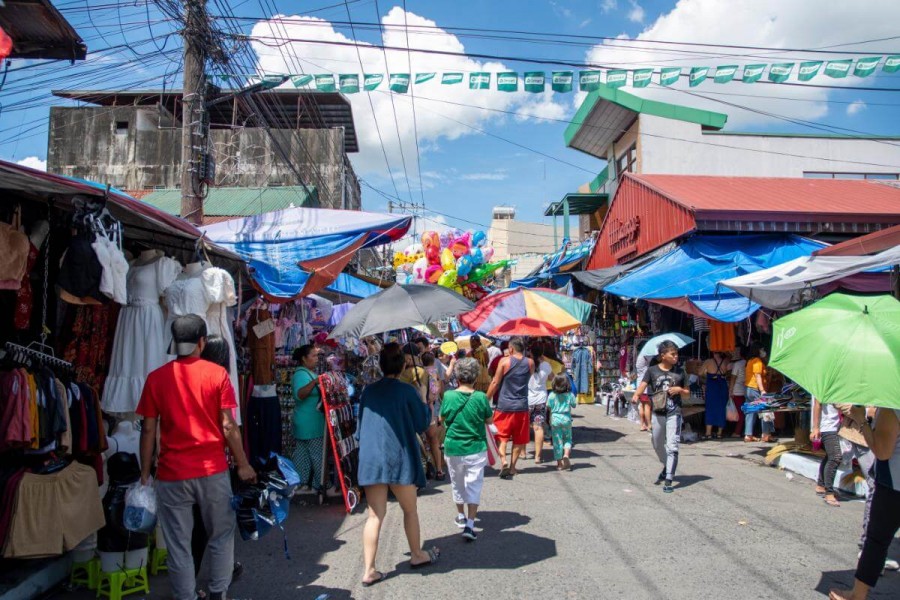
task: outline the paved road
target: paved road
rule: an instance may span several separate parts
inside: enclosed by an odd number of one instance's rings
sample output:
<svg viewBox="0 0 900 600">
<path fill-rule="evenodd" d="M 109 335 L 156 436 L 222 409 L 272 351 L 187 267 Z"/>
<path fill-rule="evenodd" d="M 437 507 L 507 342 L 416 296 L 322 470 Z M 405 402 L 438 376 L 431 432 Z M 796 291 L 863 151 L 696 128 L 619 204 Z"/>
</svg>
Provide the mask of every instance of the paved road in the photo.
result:
<svg viewBox="0 0 900 600">
<path fill-rule="evenodd" d="M 588 406 L 577 409 L 573 473 L 557 473 L 553 466 L 528 463 L 512 482 L 490 477 L 485 486 L 480 538 L 472 545 L 459 539 L 448 483 L 429 489 L 419 501 L 423 535 L 442 550 L 441 562 L 430 571 L 409 571 L 400 509 L 395 503 L 389 507 L 377 564 L 390 578 L 367 590 L 358 585 L 362 570 L 361 535 L 364 514 L 345 516 L 341 507 L 294 506 L 287 530 L 292 559 L 285 560 L 277 531 L 258 543 L 239 543 L 237 552 L 246 569 L 245 577 L 231 588 L 233 598 L 311 600 L 326 592 L 331 599 L 488 598 L 495 600 L 528 598 L 555 599 L 572 598 L 683 599 L 706 598 L 752 599 L 765 598 L 792 599 L 822 598 L 829 588 L 852 583 L 863 504 L 848 501 L 839 509 L 829 507 L 813 494 L 811 483 L 800 476 L 790 481 L 783 472 L 761 465 L 762 447 L 732 440 L 684 445 L 675 494 L 667 495 L 652 483 L 659 470 L 648 436 L 628 421 L 607 418 L 600 407 Z M 900 575 L 891 572 L 882 579 L 872 598 L 900 598 Z M 153 597 L 165 598 L 164 577 L 152 581 Z M 894 542 L 894 556 L 900 557 L 900 542 Z"/>
</svg>

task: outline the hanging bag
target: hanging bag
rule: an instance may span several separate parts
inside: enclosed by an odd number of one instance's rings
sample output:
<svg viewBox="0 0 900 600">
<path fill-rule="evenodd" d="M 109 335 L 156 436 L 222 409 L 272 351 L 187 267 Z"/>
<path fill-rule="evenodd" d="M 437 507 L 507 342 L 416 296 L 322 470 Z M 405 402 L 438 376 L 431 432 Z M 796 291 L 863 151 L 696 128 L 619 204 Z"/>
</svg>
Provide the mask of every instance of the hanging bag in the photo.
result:
<svg viewBox="0 0 900 600">
<path fill-rule="evenodd" d="M 727 402 L 726 409 L 726 422 L 739 422 L 739 414 L 733 399 L 729 398 Z"/>
<path fill-rule="evenodd" d="M 668 394 L 666 390 L 662 390 L 655 393 L 650 396 L 651 399 L 652 409 L 655 413 L 665 413 L 667 409 Z"/>
</svg>

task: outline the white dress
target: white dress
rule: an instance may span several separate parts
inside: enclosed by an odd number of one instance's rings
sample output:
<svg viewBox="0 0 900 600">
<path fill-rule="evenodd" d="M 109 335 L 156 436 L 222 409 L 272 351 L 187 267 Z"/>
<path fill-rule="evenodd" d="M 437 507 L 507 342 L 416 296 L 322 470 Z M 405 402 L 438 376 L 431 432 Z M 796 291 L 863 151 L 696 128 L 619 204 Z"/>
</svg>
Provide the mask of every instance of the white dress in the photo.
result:
<svg viewBox="0 0 900 600">
<path fill-rule="evenodd" d="M 122 308 L 119 314 L 112 353 L 110 371 L 103 390 L 102 407 L 106 413 L 133 413 L 136 409 L 147 375 L 167 362 L 167 345 L 165 331 L 165 320 L 160 300 L 166 289 L 177 277 L 182 268 L 176 260 L 164 257 L 150 264 L 131 266 L 127 278 L 128 304 Z"/>
<path fill-rule="evenodd" d="M 171 338 L 171 324 L 176 317 L 191 314 L 199 315 L 206 321 L 209 335 L 220 335 L 225 339 L 230 351 L 230 366 L 229 371 L 236 398 L 240 402 L 236 351 L 233 333 L 233 327 L 228 316 L 228 307 L 238 304 L 234 280 L 228 272 L 220 268 L 207 266 L 201 270 L 186 271 L 166 290 L 165 299 L 168 312 L 168 320 L 165 328 L 167 348 Z M 239 409 L 236 416 L 238 424 L 242 424 Z"/>
</svg>

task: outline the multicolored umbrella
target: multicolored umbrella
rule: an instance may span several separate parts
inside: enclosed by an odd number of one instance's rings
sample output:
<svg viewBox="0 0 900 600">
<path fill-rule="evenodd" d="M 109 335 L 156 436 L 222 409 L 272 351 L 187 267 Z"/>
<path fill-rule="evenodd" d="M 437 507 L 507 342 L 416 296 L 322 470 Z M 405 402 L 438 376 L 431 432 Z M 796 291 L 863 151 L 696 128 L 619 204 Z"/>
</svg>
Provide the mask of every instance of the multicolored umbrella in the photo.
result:
<svg viewBox="0 0 900 600">
<path fill-rule="evenodd" d="M 507 321 L 490 331 L 488 335 L 499 337 L 515 336 L 536 337 L 554 337 L 561 336 L 563 332 L 547 322 L 536 319 L 526 317 Z"/>
<path fill-rule="evenodd" d="M 862 296 L 834 293 L 804 309 L 776 320 L 773 325 L 773 339 L 770 366 L 787 376 L 825 403 L 844 403 L 900 409 L 900 302 L 890 295 Z"/>
<path fill-rule="evenodd" d="M 589 303 L 570 297 L 565 294 L 546 288 L 518 288 L 495 293 L 479 301 L 474 309 L 459 316 L 460 322 L 471 330 L 487 334 L 508 321 L 516 319 L 529 318 L 544 322 L 562 332 L 576 328 L 586 322 L 593 306 Z"/>
</svg>

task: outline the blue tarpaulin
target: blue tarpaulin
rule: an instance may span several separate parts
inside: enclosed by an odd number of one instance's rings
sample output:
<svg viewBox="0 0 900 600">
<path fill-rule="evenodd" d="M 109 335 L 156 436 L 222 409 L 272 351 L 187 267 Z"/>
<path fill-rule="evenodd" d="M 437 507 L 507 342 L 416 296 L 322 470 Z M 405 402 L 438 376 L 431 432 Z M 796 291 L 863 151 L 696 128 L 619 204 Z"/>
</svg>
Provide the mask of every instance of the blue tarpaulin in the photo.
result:
<svg viewBox="0 0 900 600">
<path fill-rule="evenodd" d="M 568 240 L 564 240 L 561 249 L 551 255 L 545 256 L 543 264 L 525 277 L 512 281 L 509 287 L 514 288 L 523 287 L 530 288 L 546 286 L 547 280 L 552 280 L 554 285 L 561 286 L 566 285 L 572 278 L 565 271 L 577 265 L 591 254 L 595 240 L 591 239 L 577 244 L 570 244 Z"/>
<path fill-rule="evenodd" d="M 681 307 L 689 306 L 697 312 L 723 322 L 738 322 L 759 309 L 759 305 L 718 284 L 723 280 L 775 266 L 824 248 L 826 244 L 791 234 L 752 234 L 722 236 L 696 235 L 688 239 L 676 249 L 628 274 L 604 288 L 606 292 L 629 298 L 659 301 L 665 305 Z"/>
<path fill-rule="evenodd" d="M 331 285 L 327 286 L 326 290 L 335 293 L 362 299 L 380 292 L 383 288 L 346 273 L 341 273 Z"/>
</svg>

